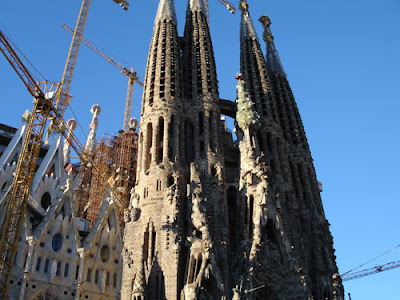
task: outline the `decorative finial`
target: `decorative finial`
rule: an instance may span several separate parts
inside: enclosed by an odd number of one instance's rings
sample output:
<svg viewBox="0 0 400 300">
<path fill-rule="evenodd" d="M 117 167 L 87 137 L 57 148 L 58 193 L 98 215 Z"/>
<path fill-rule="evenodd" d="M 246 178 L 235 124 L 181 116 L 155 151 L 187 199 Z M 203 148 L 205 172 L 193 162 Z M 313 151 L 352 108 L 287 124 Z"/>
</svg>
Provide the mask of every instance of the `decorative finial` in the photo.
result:
<svg viewBox="0 0 400 300">
<path fill-rule="evenodd" d="M 239 4 L 239 8 L 242 12 L 242 13 L 247 15 L 249 14 L 248 9 L 249 7 L 246 0 L 240 0 Z"/>
<path fill-rule="evenodd" d="M 138 123 L 137 119 L 135 118 L 131 118 L 129 121 L 128 125 L 129 129 L 133 129 L 131 130 L 136 131 Z"/>
<path fill-rule="evenodd" d="M 175 11 L 174 2 L 173 0 L 160 0 L 155 20 L 155 24 L 156 24 L 161 20 L 173 21 L 171 22 L 176 25 L 177 23 L 176 15 Z"/>
<path fill-rule="evenodd" d="M 85 145 L 85 151 L 87 155 L 91 156 L 94 154 L 96 147 L 96 133 L 98 125 L 98 117 L 101 112 L 101 107 L 97 104 L 93 105 L 90 111 L 93 115 L 91 124 L 90 125 L 90 130 Z"/>
<path fill-rule="evenodd" d="M 254 104 L 251 100 L 246 88 L 246 84 L 242 74 L 238 73 L 235 77 L 238 81 L 236 86 L 237 92 L 237 96 L 236 100 L 237 106 L 236 121 L 240 128 L 245 132 L 252 128 L 257 128 L 259 124 L 260 117 L 254 108 Z"/>
<path fill-rule="evenodd" d="M 277 51 L 274 44 L 274 38 L 271 31 L 270 26 L 272 22 L 271 22 L 270 18 L 266 15 L 263 15 L 259 20 L 262 24 L 264 28 L 264 31 L 263 38 L 267 46 L 267 66 L 271 73 L 278 74 L 285 76 L 286 76 Z"/>
<path fill-rule="evenodd" d="M 244 81 L 244 77 L 243 77 L 242 73 L 237 73 L 235 77 L 236 80 L 240 81 Z"/>
<path fill-rule="evenodd" d="M 31 115 L 31 112 L 28 110 L 26 110 L 22 116 L 22 122 L 24 123 L 28 123 Z"/>
<path fill-rule="evenodd" d="M 67 138 L 64 142 L 63 152 L 64 160 L 64 165 L 67 165 L 69 162 L 69 158 L 70 154 L 71 146 Z M 72 130 L 73 132 L 77 127 L 77 122 L 73 119 L 71 119 L 67 121 L 68 131 L 68 138 L 71 138 L 72 134 Z"/>
<path fill-rule="evenodd" d="M 263 15 L 259 20 L 262 24 L 264 28 L 264 33 L 263 38 L 265 42 L 273 43 L 274 38 L 270 29 L 270 26 L 272 23 L 270 19 L 267 15 Z"/>
</svg>

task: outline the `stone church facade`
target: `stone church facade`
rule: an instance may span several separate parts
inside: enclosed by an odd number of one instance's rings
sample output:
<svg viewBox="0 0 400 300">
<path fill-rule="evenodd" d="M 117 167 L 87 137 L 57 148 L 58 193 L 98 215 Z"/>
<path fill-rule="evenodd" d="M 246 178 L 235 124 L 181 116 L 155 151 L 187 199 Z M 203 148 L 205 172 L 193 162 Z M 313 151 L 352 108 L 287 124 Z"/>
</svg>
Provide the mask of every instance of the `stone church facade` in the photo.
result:
<svg viewBox="0 0 400 300">
<path fill-rule="evenodd" d="M 35 300 L 54 299 L 119 299 L 122 273 L 122 232 L 119 219 L 119 210 L 109 194 L 105 195 L 97 216 L 90 228 L 89 221 L 78 217 L 77 206 L 75 196 L 79 175 L 76 168 L 69 162 L 70 145 L 66 142 L 62 143 L 62 138 L 59 134 L 50 146 L 42 147 L 28 202 L 27 211 L 20 236 L 16 257 L 8 291 L 8 299 L 31 299 Z M 22 140 L 26 131 L 29 111 L 22 116 L 22 125 L 18 130 L 2 125 L 0 132 L 1 149 L 0 162 L 0 222 L 3 222 L 7 209 L 8 197 L 12 187 L 13 175 L 16 169 L 16 162 L 22 146 Z M 91 131 L 86 145 L 92 145 L 95 134 Z M 77 126 L 72 119 L 67 124 L 72 127 Z"/>
<path fill-rule="evenodd" d="M 344 292 L 336 265 L 332 238 L 324 212 L 312 159 L 299 112 L 276 49 L 267 16 L 261 17 L 268 54 L 265 59 L 245 1 L 241 1 L 240 47 L 241 51 L 236 103 L 220 99 L 212 42 L 208 25 L 205 3 L 201 0 L 189 0 L 183 37 L 179 37 L 173 0 L 160 0 L 148 57 L 140 123 L 137 178 L 129 207 L 125 212 L 124 258 L 121 296 L 122 300 L 170 299 L 344 299 Z M 227 130 L 221 114 L 235 117 L 237 141 L 233 142 L 232 136 Z"/>
</svg>

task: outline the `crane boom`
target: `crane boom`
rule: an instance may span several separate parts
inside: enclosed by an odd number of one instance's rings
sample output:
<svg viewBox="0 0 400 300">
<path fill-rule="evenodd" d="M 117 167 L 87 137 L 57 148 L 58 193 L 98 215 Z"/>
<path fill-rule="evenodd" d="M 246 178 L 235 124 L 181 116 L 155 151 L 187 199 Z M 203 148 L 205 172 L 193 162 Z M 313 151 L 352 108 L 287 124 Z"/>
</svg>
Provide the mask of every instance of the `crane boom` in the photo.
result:
<svg viewBox="0 0 400 300">
<path fill-rule="evenodd" d="M 236 7 L 230 3 L 226 0 L 217 0 L 222 4 L 233 14 L 235 14 L 236 10 Z M 204 1 L 205 5 L 205 6 L 207 17 L 208 23 L 209 21 L 209 1 L 207 0 Z"/>
<path fill-rule="evenodd" d="M 356 272 L 349 273 L 341 275 L 342 281 L 346 281 L 354 279 L 359 278 L 378 273 L 394 269 L 400 267 L 400 260 L 398 261 L 390 262 L 386 264 L 377 266 L 367 269 L 366 269 Z"/>
<path fill-rule="evenodd" d="M 236 10 L 235 6 L 232 5 L 232 4 L 225 0 L 217 0 L 221 3 L 233 14 L 235 14 Z"/>
<path fill-rule="evenodd" d="M 88 14 L 90 6 L 92 0 L 83 0 L 81 6 L 80 11 L 75 28 L 73 32 L 73 36 L 70 47 L 61 82 L 60 83 L 61 87 L 60 92 L 56 98 L 55 103 L 55 107 L 60 115 L 63 116 L 66 108 L 69 104 L 71 99 L 71 95 L 69 93 L 70 88 L 75 67 L 77 58 L 79 51 Z M 121 6 L 124 10 L 128 9 L 129 4 L 127 0 L 112 0 Z M 46 143 L 47 145 L 50 132 L 46 135 Z M 51 131 L 53 123 L 49 126 Z"/>
<path fill-rule="evenodd" d="M 25 85 L 32 96 L 39 96 L 44 97 L 44 95 L 40 95 L 41 89 L 22 62 L 8 41 L 8 39 L 4 33 L 0 30 L 0 50 L 6 58 L 18 75 Z"/>
<path fill-rule="evenodd" d="M 108 56 L 102 51 L 95 46 L 90 42 L 84 38 L 82 38 L 82 42 L 100 56 L 110 63 L 119 70 L 124 75 L 128 77 L 130 77 L 133 72 L 134 74 L 134 72 L 131 67 L 128 68 L 118 63 L 115 59 L 111 58 Z M 74 32 L 67 25 L 63 24 L 62 27 L 68 32 L 72 34 Z M 139 80 L 137 79 L 134 81 L 139 84 L 139 85 L 143 87 L 143 83 Z M 128 69 L 130 68 L 131 70 Z"/>
<path fill-rule="evenodd" d="M 129 71 L 128 67 L 123 66 L 114 59 L 108 56 L 102 51 L 95 46 L 90 42 L 83 38 L 82 37 L 82 42 L 92 50 L 100 56 L 110 63 L 121 72 L 121 73 L 129 78 L 128 82 L 128 86 L 126 98 L 124 115 L 123 128 L 126 133 L 128 130 L 128 124 L 131 117 L 132 111 L 132 107 L 134 87 L 135 82 L 139 84 L 139 85 L 143 87 L 143 83 L 138 80 L 137 73 L 131 66 Z M 63 24 L 63 28 L 67 31 L 72 34 L 74 32 L 69 27 Z"/>
</svg>

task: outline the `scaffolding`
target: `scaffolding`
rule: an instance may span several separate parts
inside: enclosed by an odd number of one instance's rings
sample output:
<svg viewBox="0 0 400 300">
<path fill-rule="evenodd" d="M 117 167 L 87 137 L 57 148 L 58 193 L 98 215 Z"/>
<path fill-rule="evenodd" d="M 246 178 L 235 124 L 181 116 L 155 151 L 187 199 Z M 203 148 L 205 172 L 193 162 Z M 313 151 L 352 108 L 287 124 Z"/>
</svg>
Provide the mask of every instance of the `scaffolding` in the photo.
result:
<svg viewBox="0 0 400 300">
<path fill-rule="evenodd" d="M 107 138 L 102 137 L 97 144 L 93 159 L 94 163 L 99 167 L 99 171 L 104 174 L 115 187 L 120 196 L 122 207 L 119 211 L 121 225 L 123 225 L 123 209 L 128 207 L 130 199 L 130 192 L 135 183 L 136 174 L 138 135 L 132 127 L 128 132 L 120 131 L 117 136 L 110 136 Z M 78 172 L 78 181 L 77 188 L 75 192 L 75 199 L 77 211 L 77 216 L 90 221 L 89 229 L 91 229 L 98 215 L 103 200 L 107 190 L 106 184 L 97 171 L 89 165 L 80 165 Z"/>
<path fill-rule="evenodd" d="M 115 160 L 116 164 L 115 175 L 115 182 L 116 190 L 120 192 L 120 196 L 122 203 L 123 208 L 127 208 L 129 204 L 130 198 L 130 191 L 134 186 L 136 179 L 137 152 L 138 146 L 138 135 L 134 129 L 130 128 L 127 132 L 120 130 L 119 135 L 114 138 Z M 120 217 L 120 221 L 123 222 L 123 210 L 119 210 Z"/>
<path fill-rule="evenodd" d="M 85 209 L 87 219 L 90 219 L 90 224 L 89 229 L 91 229 L 97 217 L 99 210 L 107 189 L 107 185 L 101 177 L 99 172 L 95 171 L 92 174 L 92 178 L 91 182 L 89 195 Z M 101 138 L 96 148 L 96 151 L 94 157 L 94 163 L 98 166 L 101 173 L 106 175 L 106 178 L 110 178 L 112 175 L 112 171 L 113 167 L 112 162 L 113 149 L 112 144 L 111 137 L 106 138 Z"/>
</svg>

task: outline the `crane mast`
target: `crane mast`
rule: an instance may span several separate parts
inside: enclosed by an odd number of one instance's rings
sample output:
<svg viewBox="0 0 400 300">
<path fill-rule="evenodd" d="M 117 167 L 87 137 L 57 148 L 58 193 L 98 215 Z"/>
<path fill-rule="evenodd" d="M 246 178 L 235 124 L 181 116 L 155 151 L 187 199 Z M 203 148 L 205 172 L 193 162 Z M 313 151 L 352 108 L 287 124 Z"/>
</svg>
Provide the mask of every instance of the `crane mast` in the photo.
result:
<svg viewBox="0 0 400 300">
<path fill-rule="evenodd" d="M 90 6 L 92 0 L 83 0 L 81 6 L 80 12 L 78 18 L 71 43 L 64 71 L 60 85 L 61 85 L 60 94 L 56 100 L 55 107 L 61 116 L 63 116 L 64 112 L 70 101 L 71 97 L 69 94 L 73 74 L 76 63 L 77 58 L 83 33 L 87 18 L 88 13 Z"/>
<path fill-rule="evenodd" d="M 82 38 L 82 42 L 92 50 L 111 64 L 120 71 L 123 75 L 128 77 L 128 85 L 126 98 L 124 115 L 123 128 L 126 133 L 128 130 L 128 126 L 130 118 L 132 114 L 132 109 L 134 86 L 135 82 L 139 84 L 139 85 L 143 87 L 143 83 L 138 80 L 137 73 L 131 66 L 130 70 L 126 67 L 121 65 L 114 59 L 109 57 L 102 51 L 95 46 L 90 42 L 84 38 Z M 72 34 L 74 32 L 69 27 L 63 24 L 63 28 L 67 31 Z"/>
<path fill-rule="evenodd" d="M 56 97 L 55 103 L 55 107 L 58 113 L 63 116 L 66 108 L 69 104 L 72 98 L 69 92 L 76 63 L 77 58 L 79 51 L 86 22 L 90 6 L 92 0 L 83 0 L 81 6 L 78 18 L 76 24 L 69 50 L 67 60 L 65 65 L 63 75 L 60 84 L 61 87 L 59 92 Z M 128 1 L 124 0 L 112 0 L 121 6 L 125 10 L 127 10 L 129 5 Z M 49 136 L 53 127 L 53 121 L 49 127 L 45 142 L 47 144 L 49 140 Z"/>
</svg>

